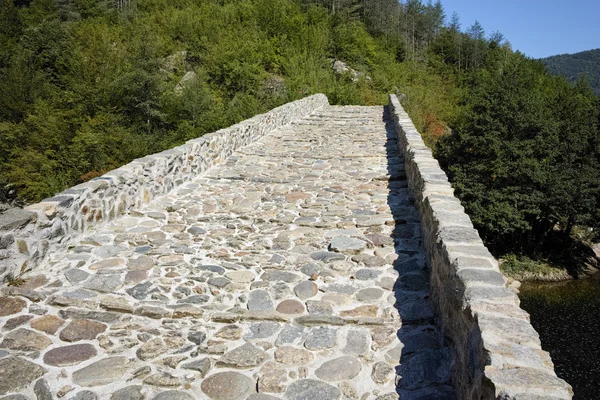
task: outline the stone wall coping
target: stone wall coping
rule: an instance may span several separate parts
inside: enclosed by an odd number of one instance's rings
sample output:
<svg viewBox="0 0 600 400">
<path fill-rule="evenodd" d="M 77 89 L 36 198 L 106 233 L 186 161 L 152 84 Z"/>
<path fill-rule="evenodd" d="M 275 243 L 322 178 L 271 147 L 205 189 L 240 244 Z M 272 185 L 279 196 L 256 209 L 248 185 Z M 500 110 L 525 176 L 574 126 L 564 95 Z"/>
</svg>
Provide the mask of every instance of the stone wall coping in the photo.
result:
<svg viewBox="0 0 600 400">
<path fill-rule="evenodd" d="M 456 197 L 445 173 L 441 168 L 395 95 L 390 95 L 389 105 L 404 158 L 409 188 L 421 217 L 421 229 L 431 274 L 430 294 L 444 333 L 451 340 L 454 353 L 453 383 L 460 399 L 530 399 L 535 398 L 572 399 L 571 386 L 556 376 L 552 362 L 547 352 L 542 350 L 539 336 L 530 323 L 528 314 L 520 308 L 518 296 L 506 287 L 506 281 L 499 269 L 498 263 L 483 243 L 461 203 Z"/>
</svg>

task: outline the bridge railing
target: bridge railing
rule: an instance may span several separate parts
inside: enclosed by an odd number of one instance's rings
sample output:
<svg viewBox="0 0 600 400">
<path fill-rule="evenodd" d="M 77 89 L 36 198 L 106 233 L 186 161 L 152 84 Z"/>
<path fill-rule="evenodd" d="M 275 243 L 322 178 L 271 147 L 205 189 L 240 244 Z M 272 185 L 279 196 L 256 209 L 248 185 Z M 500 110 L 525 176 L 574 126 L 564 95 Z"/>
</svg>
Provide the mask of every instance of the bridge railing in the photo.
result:
<svg viewBox="0 0 600 400">
<path fill-rule="evenodd" d="M 450 341 L 454 352 L 453 381 L 459 399 L 572 399 L 572 389 L 565 381 L 557 377 L 550 356 L 541 347 L 539 336 L 530 323 L 528 314 L 520 308 L 518 296 L 506 287 L 505 279 L 499 269 L 498 263 L 486 248 L 460 202 L 456 197 L 446 175 L 433 156 L 395 95 L 390 95 L 390 106 L 401 148 L 405 157 L 405 166 L 410 190 L 422 219 L 421 230 L 431 272 L 430 296 L 441 322 L 443 332 Z"/>
<path fill-rule="evenodd" d="M 0 283 L 7 274 L 17 275 L 22 271 L 32 269 L 40 265 L 53 244 L 63 243 L 97 225 L 112 220 L 134 208 L 138 208 L 155 198 L 196 177 L 212 167 L 221 163 L 236 150 L 257 140 L 269 132 L 300 119 L 328 104 L 326 95 L 317 94 L 276 108 L 264 114 L 258 115 L 227 128 L 193 139 L 178 147 L 135 160 L 104 175 L 66 190 L 52 197 L 22 209 L 12 209 L 0 215 Z"/>
</svg>

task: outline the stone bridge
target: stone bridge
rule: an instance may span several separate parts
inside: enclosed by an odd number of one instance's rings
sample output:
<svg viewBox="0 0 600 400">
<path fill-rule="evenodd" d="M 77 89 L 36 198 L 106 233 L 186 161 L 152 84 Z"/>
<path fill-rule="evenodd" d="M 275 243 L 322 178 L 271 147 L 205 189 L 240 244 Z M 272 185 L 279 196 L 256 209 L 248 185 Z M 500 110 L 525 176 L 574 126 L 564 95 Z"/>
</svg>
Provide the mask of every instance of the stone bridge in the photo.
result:
<svg viewBox="0 0 600 400">
<path fill-rule="evenodd" d="M 23 210 L 13 209 L 0 216 L 0 272 L 3 276 L 0 299 L 0 399 L 141 399 L 288 400 L 495 399 L 571 399 L 571 388 L 554 374 L 553 365 L 513 292 L 507 288 L 496 261 L 485 248 L 447 180 L 394 95 L 388 107 L 329 106 L 324 95 L 316 95 L 286 105 L 168 151 L 145 157 Z"/>
</svg>

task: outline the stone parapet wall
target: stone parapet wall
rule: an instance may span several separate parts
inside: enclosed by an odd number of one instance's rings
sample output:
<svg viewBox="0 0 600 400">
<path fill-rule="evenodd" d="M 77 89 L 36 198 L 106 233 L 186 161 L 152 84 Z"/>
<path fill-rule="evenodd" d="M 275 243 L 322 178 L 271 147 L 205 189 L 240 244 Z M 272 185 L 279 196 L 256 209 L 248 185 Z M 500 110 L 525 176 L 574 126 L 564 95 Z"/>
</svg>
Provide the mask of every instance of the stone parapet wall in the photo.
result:
<svg viewBox="0 0 600 400">
<path fill-rule="evenodd" d="M 453 383 L 459 399 L 572 399 L 572 389 L 566 382 L 556 376 L 550 356 L 542 350 L 539 336 L 530 323 L 528 314 L 520 308 L 518 296 L 506 287 L 505 279 L 499 269 L 498 263 L 486 248 L 453 190 L 447 178 L 395 95 L 390 95 L 390 109 L 404 156 L 409 188 L 422 219 L 421 227 L 424 246 L 428 254 L 431 277 L 430 295 L 444 332 L 454 350 Z"/>
<path fill-rule="evenodd" d="M 0 215 L 0 282 L 8 274 L 18 275 L 20 271 L 35 268 L 40 264 L 53 244 L 62 243 L 94 226 L 111 220 L 131 209 L 140 207 L 153 199 L 198 176 L 213 166 L 220 164 L 236 150 L 253 142 L 269 132 L 300 119 L 328 104 L 327 96 L 318 94 L 282 106 L 234 125 L 189 141 L 181 146 L 135 160 L 102 176 L 71 188 L 41 202 L 22 209 L 11 209 Z"/>
</svg>

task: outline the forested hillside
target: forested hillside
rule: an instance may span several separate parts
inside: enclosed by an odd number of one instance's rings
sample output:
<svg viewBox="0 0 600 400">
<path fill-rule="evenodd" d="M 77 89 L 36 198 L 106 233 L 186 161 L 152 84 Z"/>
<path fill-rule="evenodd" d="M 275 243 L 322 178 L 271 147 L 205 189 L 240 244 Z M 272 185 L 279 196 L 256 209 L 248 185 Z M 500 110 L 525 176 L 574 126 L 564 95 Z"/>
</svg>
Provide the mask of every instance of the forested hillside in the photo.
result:
<svg viewBox="0 0 600 400">
<path fill-rule="evenodd" d="M 487 35 L 478 21 L 463 28 L 457 15 L 448 18 L 439 2 L 371 0 L 0 0 L 0 119 L 0 200 L 37 201 L 65 188 L 100 175 L 135 158 L 171 147 L 287 102 L 315 93 L 324 92 L 333 104 L 385 104 L 388 93 L 403 93 L 403 104 L 446 169 L 473 220 L 488 244 L 499 255 L 512 252 L 536 257 L 548 247 L 557 227 L 567 234 L 576 226 L 597 227 L 600 172 L 599 102 L 585 82 L 572 86 L 563 78 L 550 75 L 542 64 L 512 50 L 499 31 Z M 339 59 L 360 73 L 336 73 L 331 65 Z"/>
<path fill-rule="evenodd" d="M 547 67 L 549 71 L 555 74 L 565 76 L 569 82 L 575 82 L 582 78 L 587 79 L 596 95 L 600 95 L 600 49 L 595 49 L 572 54 L 564 54 L 549 57 L 541 60 Z"/>
</svg>

